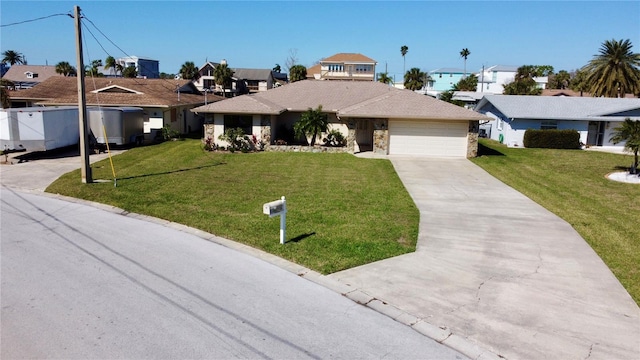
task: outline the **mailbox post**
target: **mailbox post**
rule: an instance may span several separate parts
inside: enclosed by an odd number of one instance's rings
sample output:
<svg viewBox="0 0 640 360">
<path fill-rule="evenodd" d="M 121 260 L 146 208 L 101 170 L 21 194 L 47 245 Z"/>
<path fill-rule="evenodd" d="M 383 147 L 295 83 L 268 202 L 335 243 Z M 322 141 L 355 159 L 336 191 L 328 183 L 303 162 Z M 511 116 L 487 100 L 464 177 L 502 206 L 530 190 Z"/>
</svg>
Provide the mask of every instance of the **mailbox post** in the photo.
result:
<svg viewBox="0 0 640 360">
<path fill-rule="evenodd" d="M 270 216 L 268 217 L 280 216 L 280 243 L 283 244 L 285 243 L 286 233 L 286 201 L 284 196 L 282 196 L 281 200 L 277 200 L 272 202 L 266 203 L 263 206 L 263 213 Z"/>
</svg>

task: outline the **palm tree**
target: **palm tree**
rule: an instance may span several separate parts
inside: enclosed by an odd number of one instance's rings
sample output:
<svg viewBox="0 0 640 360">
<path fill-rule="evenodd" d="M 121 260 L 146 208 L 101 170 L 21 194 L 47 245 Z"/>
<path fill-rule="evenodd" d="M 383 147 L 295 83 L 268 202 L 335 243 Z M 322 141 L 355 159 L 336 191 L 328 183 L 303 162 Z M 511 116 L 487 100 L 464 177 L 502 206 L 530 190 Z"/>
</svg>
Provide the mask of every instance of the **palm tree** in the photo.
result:
<svg viewBox="0 0 640 360">
<path fill-rule="evenodd" d="M 179 73 L 183 79 L 188 80 L 196 80 L 200 77 L 199 70 L 194 63 L 195 62 L 187 61 L 181 67 L 179 71 Z"/>
<path fill-rule="evenodd" d="M 85 73 L 87 76 L 100 77 L 104 76 L 104 74 L 99 72 L 98 67 L 103 65 L 102 64 L 102 60 L 98 59 L 99 60 L 92 60 L 90 65 L 85 66 Z"/>
<path fill-rule="evenodd" d="M 631 52 L 632 43 L 628 40 L 608 40 L 603 43 L 599 52 L 585 67 L 588 72 L 587 81 L 590 87 L 590 91 L 594 97 L 624 97 L 626 93 L 640 94 L 640 54 Z"/>
<path fill-rule="evenodd" d="M 124 65 L 122 65 L 116 61 L 116 59 L 112 56 L 108 56 L 105 61 L 104 69 L 106 70 L 112 68 L 113 68 L 116 76 L 118 76 L 118 72 L 122 76 L 123 66 Z"/>
<path fill-rule="evenodd" d="M 55 69 L 56 73 L 61 74 L 65 76 L 73 76 L 77 75 L 77 72 L 75 68 L 69 63 L 65 61 L 63 61 L 56 64 Z"/>
<path fill-rule="evenodd" d="M 403 58 L 403 73 L 406 72 L 406 60 L 405 56 L 408 52 L 408 48 L 409 49 L 406 45 L 402 45 L 400 50 Z"/>
<path fill-rule="evenodd" d="M 464 59 L 464 75 L 466 78 L 466 65 L 467 59 L 470 54 L 470 52 L 467 48 L 463 48 L 460 52 L 460 56 Z"/>
<path fill-rule="evenodd" d="M 411 90 L 418 90 L 422 88 L 427 75 L 418 68 L 413 68 L 405 73 L 404 78 L 404 88 Z"/>
<path fill-rule="evenodd" d="M 232 78 L 234 73 L 232 69 L 228 67 L 228 63 L 223 63 L 216 66 L 214 70 L 214 76 L 216 84 L 221 86 L 223 91 L 223 97 L 226 97 L 226 93 L 225 90 L 227 87 L 231 88 Z"/>
<path fill-rule="evenodd" d="M 385 73 L 379 73 L 378 76 L 378 81 L 382 83 L 389 84 L 393 84 L 393 79 L 389 76 L 387 72 L 383 72 Z"/>
<path fill-rule="evenodd" d="M 302 114 L 301 119 L 293 125 L 296 136 L 300 137 L 304 136 L 312 138 L 309 143 L 310 147 L 315 145 L 316 138 L 319 133 L 328 131 L 328 115 L 323 113 L 322 112 L 322 105 L 319 105 L 317 109 L 308 108 L 306 112 Z"/>
<path fill-rule="evenodd" d="M 132 65 L 123 69 L 122 72 L 123 77 L 128 78 L 136 78 L 138 74 L 136 67 Z"/>
<path fill-rule="evenodd" d="M 614 128 L 610 140 L 612 143 L 617 144 L 624 141 L 625 143 L 625 149 L 634 153 L 634 164 L 632 168 L 632 173 L 637 173 L 638 165 L 638 153 L 640 149 L 640 120 L 636 120 L 634 121 L 627 117 L 618 127 Z"/>
<path fill-rule="evenodd" d="M 305 66 L 301 65 L 294 65 L 290 67 L 289 80 L 292 83 L 298 81 L 305 80 L 307 77 L 307 70 Z"/>
<path fill-rule="evenodd" d="M 12 66 L 16 64 L 25 64 L 26 66 L 26 61 L 24 57 L 21 53 L 11 50 L 7 50 L 2 53 L 3 56 L 2 63 L 7 63 L 11 65 Z"/>
</svg>

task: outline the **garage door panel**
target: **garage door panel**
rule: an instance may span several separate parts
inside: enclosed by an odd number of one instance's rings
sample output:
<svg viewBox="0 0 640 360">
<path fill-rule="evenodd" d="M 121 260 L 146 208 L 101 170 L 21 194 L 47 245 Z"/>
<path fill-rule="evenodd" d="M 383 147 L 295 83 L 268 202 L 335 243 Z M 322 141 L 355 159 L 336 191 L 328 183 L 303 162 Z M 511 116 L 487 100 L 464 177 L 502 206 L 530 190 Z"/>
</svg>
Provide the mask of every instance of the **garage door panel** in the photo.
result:
<svg viewBox="0 0 640 360">
<path fill-rule="evenodd" d="M 389 148 L 390 154 L 409 154 L 439 156 L 447 156 L 466 157 L 467 147 L 467 141 L 468 123 L 464 122 L 436 122 L 401 120 L 390 120 L 389 125 L 390 141 Z"/>
</svg>

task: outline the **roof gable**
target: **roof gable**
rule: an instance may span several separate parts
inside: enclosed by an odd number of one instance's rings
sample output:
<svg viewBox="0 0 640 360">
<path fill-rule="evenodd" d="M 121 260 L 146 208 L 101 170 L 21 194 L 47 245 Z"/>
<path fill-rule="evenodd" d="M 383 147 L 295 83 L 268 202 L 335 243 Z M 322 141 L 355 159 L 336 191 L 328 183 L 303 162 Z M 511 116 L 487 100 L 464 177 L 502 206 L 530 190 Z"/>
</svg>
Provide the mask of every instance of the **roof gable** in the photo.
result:
<svg viewBox="0 0 640 360">
<path fill-rule="evenodd" d="M 125 88 L 121 86 L 116 85 L 112 85 L 104 88 L 93 90 L 90 92 L 95 93 L 123 93 L 138 94 L 142 94 L 142 92 L 137 91 Z"/>
</svg>

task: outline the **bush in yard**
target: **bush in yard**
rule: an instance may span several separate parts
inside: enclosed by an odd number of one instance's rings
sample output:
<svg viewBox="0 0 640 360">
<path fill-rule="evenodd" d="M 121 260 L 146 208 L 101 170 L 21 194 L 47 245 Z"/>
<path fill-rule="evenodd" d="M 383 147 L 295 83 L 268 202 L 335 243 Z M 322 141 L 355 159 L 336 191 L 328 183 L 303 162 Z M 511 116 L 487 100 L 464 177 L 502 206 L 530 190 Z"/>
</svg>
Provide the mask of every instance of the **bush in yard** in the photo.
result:
<svg viewBox="0 0 640 360">
<path fill-rule="evenodd" d="M 581 147 L 579 133 L 575 130 L 557 130 L 551 129 L 545 130 L 527 129 L 524 135 L 523 143 L 526 148 L 540 148 L 563 149 L 580 149 Z"/>
<path fill-rule="evenodd" d="M 240 128 L 227 128 L 225 132 L 218 137 L 219 139 L 228 143 L 227 149 L 232 153 L 237 150 L 241 150 L 246 147 L 248 147 L 248 136 L 245 135 L 244 131 Z"/>
<path fill-rule="evenodd" d="M 338 147 L 345 146 L 346 144 L 346 139 L 345 139 L 343 134 L 338 130 L 334 129 L 332 129 L 323 140 L 324 142 L 324 146 Z"/>
<path fill-rule="evenodd" d="M 162 133 L 162 136 L 164 140 L 176 139 L 179 138 L 180 134 L 177 130 L 171 129 L 170 125 L 166 125 L 161 129 Z"/>
</svg>

